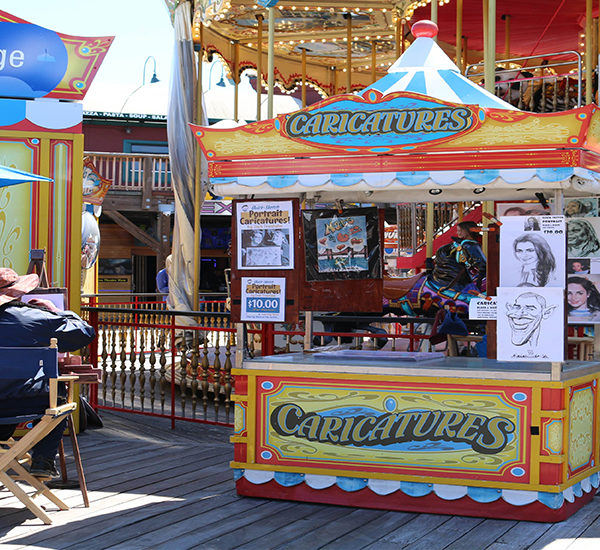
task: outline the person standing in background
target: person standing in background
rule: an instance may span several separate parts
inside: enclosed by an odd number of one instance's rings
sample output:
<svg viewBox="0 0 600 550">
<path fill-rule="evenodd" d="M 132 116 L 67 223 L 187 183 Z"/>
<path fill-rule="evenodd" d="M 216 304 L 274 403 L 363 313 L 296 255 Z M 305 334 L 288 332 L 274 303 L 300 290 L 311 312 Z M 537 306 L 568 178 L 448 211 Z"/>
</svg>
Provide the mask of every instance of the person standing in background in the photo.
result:
<svg viewBox="0 0 600 550">
<path fill-rule="evenodd" d="M 158 292 L 169 294 L 169 272 L 171 268 L 172 262 L 172 256 L 168 255 L 165 261 L 165 267 L 158 272 L 156 278 L 156 287 Z M 164 297 L 163 301 L 166 301 L 166 297 Z"/>
</svg>

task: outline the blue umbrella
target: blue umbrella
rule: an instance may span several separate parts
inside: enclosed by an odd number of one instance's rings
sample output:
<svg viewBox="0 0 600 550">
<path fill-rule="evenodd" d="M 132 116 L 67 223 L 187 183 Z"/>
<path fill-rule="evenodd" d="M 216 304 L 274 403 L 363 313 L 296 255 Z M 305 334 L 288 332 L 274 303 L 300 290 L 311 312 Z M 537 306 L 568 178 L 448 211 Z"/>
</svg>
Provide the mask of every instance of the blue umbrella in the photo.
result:
<svg viewBox="0 0 600 550">
<path fill-rule="evenodd" d="M 0 187 L 3 187 L 23 183 L 35 181 L 46 181 L 50 182 L 54 181 L 53 179 L 27 172 L 13 168 L 0 165 Z"/>
</svg>

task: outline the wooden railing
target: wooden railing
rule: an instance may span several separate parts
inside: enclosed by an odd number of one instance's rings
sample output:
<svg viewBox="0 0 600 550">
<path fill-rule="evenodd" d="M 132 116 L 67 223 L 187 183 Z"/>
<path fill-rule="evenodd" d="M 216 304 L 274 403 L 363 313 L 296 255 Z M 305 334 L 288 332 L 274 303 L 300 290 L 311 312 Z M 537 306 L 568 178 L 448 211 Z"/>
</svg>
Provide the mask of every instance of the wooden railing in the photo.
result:
<svg viewBox="0 0 600 550">
<path fill-rule="evenodd" d="M 111 153 L 86 152 L 85 155 L 91 159 L 100 174 L 112 182 L 111 191 L 141 191 L 146 188 L 156 192 L 172 192 L 169 155 L 145 154 Z"/>
</svg>

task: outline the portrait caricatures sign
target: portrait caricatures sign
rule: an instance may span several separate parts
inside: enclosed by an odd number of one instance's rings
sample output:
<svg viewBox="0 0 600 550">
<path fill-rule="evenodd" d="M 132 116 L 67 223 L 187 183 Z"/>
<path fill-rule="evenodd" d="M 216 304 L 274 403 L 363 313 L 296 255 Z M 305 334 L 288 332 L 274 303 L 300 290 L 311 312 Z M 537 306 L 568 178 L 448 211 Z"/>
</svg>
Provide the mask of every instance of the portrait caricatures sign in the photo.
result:
<svg viewBox="0 0 600 550">
<path fill-rule="evenodd" d="M 500 287 L 498 291 L 497 340 L 497 359 L 507 361 L 548 361 L 559 362 L 564 360 L 564 290 L 560 288 L 547 288 Z"/>
<path fill-rule="evenodd" d="M 566 238 L 565 221 L 564 216 L 506 216 L 499 219 L 502 223 L 500 230 L 500 286 L 505 287 L 565 287 L 566 262 L 565 247 Z"/>
<path fill-rule="evenodd" d="M 569 258 L 600 258 L 600 217 L 592 217 L 588 218 L 576 217 L 572 217 L 567 220 L 567 253 Z"/>
<path fill-rule="evenodd" d="M 292 201 L 288 201 L 250 202 L 241 202 L 236 204 L 237 228 L 237 269 L 242 270 L 294 269 L 293 216 Z"/>
<path fill-rule="evenodd" d="M 241 321 L 272 322 L 284 322 L 285 318 L 285 278 L 260 278 L 242 277 L 241 285 Z"/>
<path fill-rule="evenodd" d="M 569 324 L 596 324 L 600 323 L 600 275 L 593 275 L 578 273 L 567 275 L 567 312 Z"/>
<path fill-rule="evenodd" d="M 350 208 L 339 212 L 335 210 L 303 210 L 306 257 L 306 276 L 308 281 L 350 279 L 381 278 L 381 254 L 379 234 L 379 221 L 377 208 Z"/>
</svg>

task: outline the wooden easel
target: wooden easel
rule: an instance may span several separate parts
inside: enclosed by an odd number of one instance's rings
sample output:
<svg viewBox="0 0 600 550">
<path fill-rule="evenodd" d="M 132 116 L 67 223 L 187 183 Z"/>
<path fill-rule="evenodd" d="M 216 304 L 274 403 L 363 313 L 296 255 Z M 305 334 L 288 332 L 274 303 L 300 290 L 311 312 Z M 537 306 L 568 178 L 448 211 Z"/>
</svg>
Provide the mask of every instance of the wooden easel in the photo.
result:
<svg viewBox="0 0 600 550">
<path fill-rule="evenodd" d="M 31 249 L 30 252 L 30 260 L 29 265 L 27 269 L 27 274 L 37 273 L 40 279 L 39 288 L 49 288 L 49 286 L 46 268 L 45 259 L 45 249 Z"/>
</svg>

